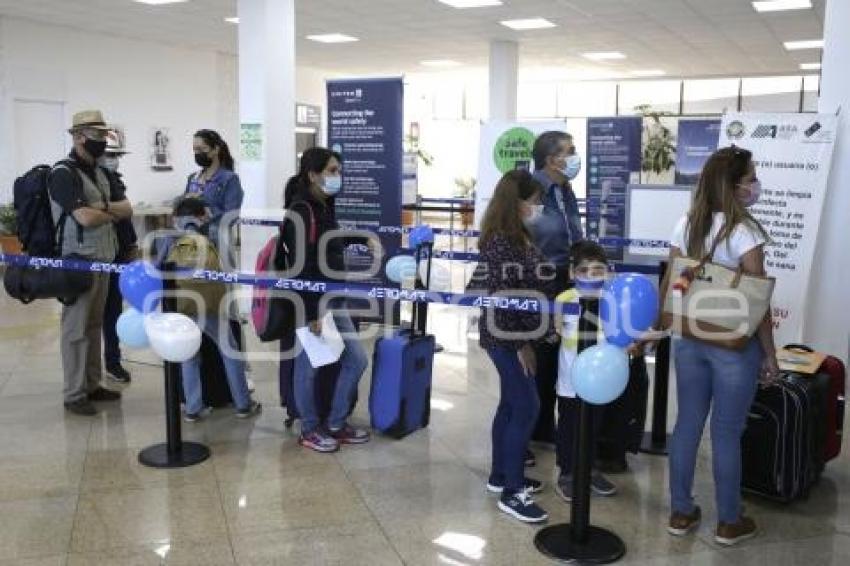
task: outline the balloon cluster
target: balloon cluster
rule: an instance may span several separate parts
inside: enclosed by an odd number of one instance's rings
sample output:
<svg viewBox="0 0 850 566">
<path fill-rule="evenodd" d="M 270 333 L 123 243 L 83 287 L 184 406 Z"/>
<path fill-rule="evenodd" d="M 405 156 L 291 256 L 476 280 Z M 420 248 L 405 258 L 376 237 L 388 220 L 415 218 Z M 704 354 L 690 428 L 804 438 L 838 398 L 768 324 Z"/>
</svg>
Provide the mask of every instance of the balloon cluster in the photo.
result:
<svg viewBox="0 0 850 566">
<path fill-rule="evenodd" d="M 385 267 L 385 274 L 390 281 L 401 284 L 410 283 L 415 277 L 417 272 L 416 261 L 412 255 L 397 255 L 389 260 Z M 441 264 L 432 263 L 431 268 L 429 290 L 442 291 L 451 289 L 451 275 L 449 270 Z M 434 232 L 430 225 L 418 225 L 409 232 L 409 245 L 414 248 L 422 245 L 434 242 Z M 427 261 L 419 264 L 419 277 L 424 282 L 427 278 Z"/>
<path fill-rule="evenodd" d="M 148 262 L 136 261 L 125 267 L 119 278 L 119 287 L 123 297 L 132 306 L 120 315 L 116 327 L 119 339 L 126 347 L 139 349 L 150 347 L 164 360 L 177 363 L 189 360 L 197 353 L 201 344 L 201 331 L 192 319 L 182 314 L 157 312 L 163 293 L 162 280 L 159 271 Z"/>
<path fill-rule="evenodd" d="M 580 353 L 574 363 L 570 374 L 574 389 L 578 397 L 591 404 L 603 405 L 612 402 L 622 394 L 628 384 L 629 374 L 629 362 L 626 348 L 638 340 L 649 330 L 657 315 L 658 303 L 658 293 L 654 284 L 645 276 L 638 274 L 620 274 L 604 285 L 600 305 L 600 317 L 606 342 L 588 348 Z"/>
</svg>

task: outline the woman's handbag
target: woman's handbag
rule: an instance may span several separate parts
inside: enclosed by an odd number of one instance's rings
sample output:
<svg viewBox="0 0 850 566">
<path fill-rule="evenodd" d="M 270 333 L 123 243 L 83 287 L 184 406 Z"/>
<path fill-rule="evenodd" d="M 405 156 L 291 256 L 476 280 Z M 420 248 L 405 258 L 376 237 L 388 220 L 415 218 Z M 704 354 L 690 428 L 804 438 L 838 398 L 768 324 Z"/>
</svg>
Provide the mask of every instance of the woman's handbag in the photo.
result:
<svg viewBox="0 0 850 566">
<path fill-rule="evenodd" d="M 716 238 L 709 253 L 700 260 L 677 256 L 670 267 L 672 284 L 668 288 L 662 311 L 662 325 L 675 334 L 730 349 L 742 349 L 756 332 L 768 311 L 775 284 L 774 277 L 757 276 L 743 273 L 742 268 L 734 269 L 710 262 L 720 240 Z"/>
</svg>

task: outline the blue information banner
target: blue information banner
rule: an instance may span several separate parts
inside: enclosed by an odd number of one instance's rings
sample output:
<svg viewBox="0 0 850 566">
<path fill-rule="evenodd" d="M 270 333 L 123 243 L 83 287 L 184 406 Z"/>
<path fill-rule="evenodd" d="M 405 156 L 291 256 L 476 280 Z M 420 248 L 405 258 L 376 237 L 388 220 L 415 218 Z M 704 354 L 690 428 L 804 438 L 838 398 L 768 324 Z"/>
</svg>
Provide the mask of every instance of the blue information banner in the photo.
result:
<svg viewBox="0 0 850 566">
<path fill-rule="evenodd" d="M 639 182 L 641 161 L 642 117 L 589 118 L 587 125 L 587 166 L 586 171 L 587 185 L 587 235 L 589 239 L 610 238 L 624 238 L 626 227 L 626 185 Z M 610 260 L 623 260 L 623 248 L 605 247 Z"/>
<path fill-rule="evenodd" d="M 335 200 L 337 221 L 343 226 L 373 231 L 382 226 L 401 226 L 403 139 L 403 79 L 397 78 L 335 80 L 327 82 L 328 114 L 328 146 L 342 156 L 342 190 Z M 382 233 L 380 237 L 388 258 L 395 255 L 401 244 L 401 233 Z M 362 271 L 369 260 L 367 256 L 350 254 L 349 269 Z M 372 280 L 373 284 L 387 284 L 382 275 Z"/>
<path fill-rule="evenodd" d="M 696 185 L 705 161 L 717 149 L 720 132 L 720 119 L 680 119 L 678 125 L 677 148 L 675 179 L 675 185 Z"/>
</svg>

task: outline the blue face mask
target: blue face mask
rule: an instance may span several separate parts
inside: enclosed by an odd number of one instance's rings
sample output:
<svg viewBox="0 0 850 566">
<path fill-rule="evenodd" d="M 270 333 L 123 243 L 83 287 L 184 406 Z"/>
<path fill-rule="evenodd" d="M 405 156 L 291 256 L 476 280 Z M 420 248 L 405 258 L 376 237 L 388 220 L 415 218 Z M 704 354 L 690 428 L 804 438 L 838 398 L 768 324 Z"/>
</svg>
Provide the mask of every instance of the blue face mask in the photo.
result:
<svg viewBox="0 0 850 566">
<path fill-rule="evenodd" d="M 335 176 L 324 177 L 322 187 L 324 193 L 329 196 L 333 196 L 337 195 L 340 191 L 342 187 L 342 180 L 341 176 L 337 175 Z"/>
<path fill-rule="evenodd" d="M 582 162 L 580 156 L 576 154 L 574 154 L 567 157 L 565 166 L 562 172 L 567 178 L 568 180 L 572 180 L 577 177 L 581 169 Z"/>
<path fill-rule="evenodd" d="M 581 293 L 589 293 L 601 291 L 605 285 L 606 279 L 603 277 L 576 277 L 574 281 L 575 289 Z"/>
</svg>

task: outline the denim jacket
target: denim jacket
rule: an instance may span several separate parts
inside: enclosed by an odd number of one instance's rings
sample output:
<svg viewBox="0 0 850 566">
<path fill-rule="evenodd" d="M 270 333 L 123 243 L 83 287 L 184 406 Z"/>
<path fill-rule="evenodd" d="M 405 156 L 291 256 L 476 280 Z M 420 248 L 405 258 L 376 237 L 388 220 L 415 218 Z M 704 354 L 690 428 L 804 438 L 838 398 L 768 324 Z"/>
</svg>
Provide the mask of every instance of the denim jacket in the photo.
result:
<svg viewBox="0 0 850 566">
<path fill-rule="evenodd" d="M 223 215 L 228 212 L 237 211 L 241 208 L 244 194 L 238 175 L 234 172 L 220 167 L 207 182 L 202 184 L 198 180 L 201 173 L 191 174 L 187 181 L 186 193 L 200 195 L 206 206 L 210 209 L 209 232 L 210 238 L 217 246 L 219 243 L 218 239 L 219 225 Z"/>
<path fill-rule="evenodd" d="M 566 266 L 569 262 L 569 252 L 571 245 L 585 238 L 584 237 L 577 201 L 575 194 L 569 186 L 564 187 L 552 181 L 544 170 L 539 170 L 534 173 L 534 177 L 544 188 L 542 203 L 544 207 L 543 214 L 530 230 L 537 246 L 548 261 L 552 262 L 557 266 Z M 566 216 L 559 205 L 556 191 L 560 192 L 563 197 L 563 203 L 567 213 Z"/>
</svg>

